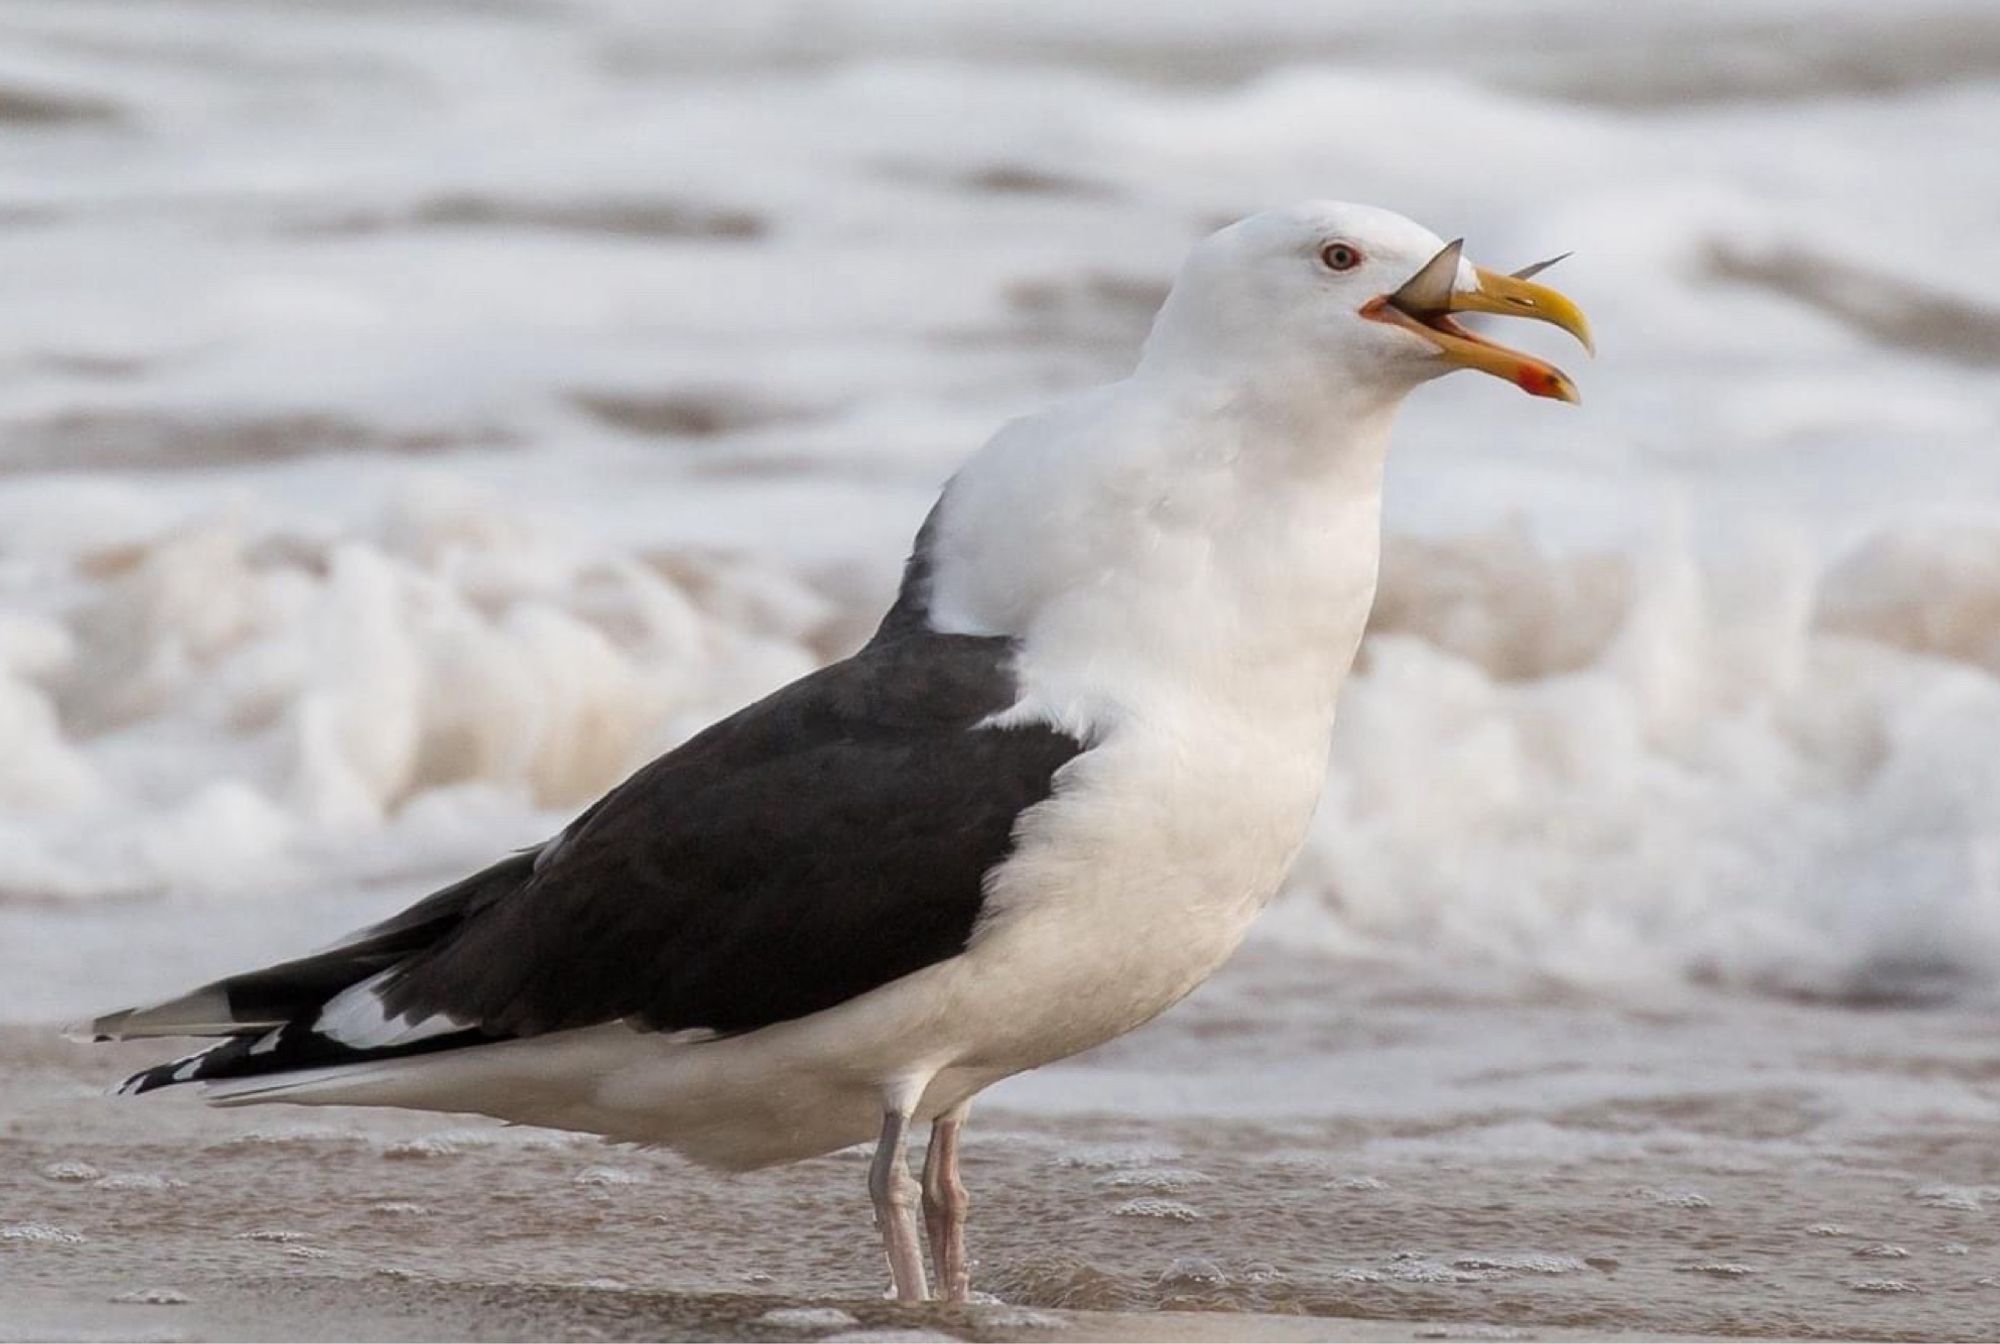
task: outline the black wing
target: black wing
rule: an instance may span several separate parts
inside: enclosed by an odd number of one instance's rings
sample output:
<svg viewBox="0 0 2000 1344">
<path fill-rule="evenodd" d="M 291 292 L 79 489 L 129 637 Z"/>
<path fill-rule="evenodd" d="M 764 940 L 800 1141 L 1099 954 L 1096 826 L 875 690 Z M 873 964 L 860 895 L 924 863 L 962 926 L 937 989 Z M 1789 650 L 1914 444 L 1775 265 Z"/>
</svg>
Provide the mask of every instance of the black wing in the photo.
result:
<svg viewBox="0 0 2000 1344">
<path fill-rule="evenodd" d="M 1048 726 L 980 727 L 1016 699 L 1009 640 L 935 633 L 890 625 L 855 657 L 816 672 L 710 728 L 622 783 L 540 851 L 515 856 L 436 894 L 333 951 L 219 982 L 162 1008 L 100 1019 L 98 1035 L 203 1034 L 239 1036 L 187 1068 L 184 1061 L 137 1076 L 131 1089 L 455 1047 L 624 1019 L 657 1030 L 746 1031 L 820 1011 L 963 951 L 980 912 L 985 875 L 1008 854 L 1020 813 L 1051 795 L 1057 773 L 1084 745 Z M 327 999 L 379 973 L 386 1014 L 414 1023 L 443 1015 L 463 1029 L 373 1050 L 350 1048 L 310 1030 Z M 253 1054 L 251 1040 L 284 1029 Z"/>
</svg>

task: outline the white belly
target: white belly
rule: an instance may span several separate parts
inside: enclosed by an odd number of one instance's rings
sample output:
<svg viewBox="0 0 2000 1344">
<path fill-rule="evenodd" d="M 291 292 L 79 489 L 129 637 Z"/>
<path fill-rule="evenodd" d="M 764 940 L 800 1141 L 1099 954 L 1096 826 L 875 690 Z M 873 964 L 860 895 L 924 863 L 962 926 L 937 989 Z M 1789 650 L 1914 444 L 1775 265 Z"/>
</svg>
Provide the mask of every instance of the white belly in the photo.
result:
<svg viewBox="0 0 2000 1344">
<path fill-rule="evenodd" d="M 1140 734 L 1107 742 L 1074 762 L 1054 799 L 1025 818 L 1014 855 L 991 879 L 987 907 L 966 954 L 951 964 L 959 1015 L 984 1026 L 964 1044 L 963 1063 L 1012 1073 L 1088 1048 L 1145 1023 L 1204 982 L 1236 948 L 1256 915 L 1276 892 L 1304 837 L 1325 774 L 1325 730 L 1312 728 L 1290 741 L 1223 728 L 1220 740 L 1196 745 L 1183 736 Z"/>
</svg>

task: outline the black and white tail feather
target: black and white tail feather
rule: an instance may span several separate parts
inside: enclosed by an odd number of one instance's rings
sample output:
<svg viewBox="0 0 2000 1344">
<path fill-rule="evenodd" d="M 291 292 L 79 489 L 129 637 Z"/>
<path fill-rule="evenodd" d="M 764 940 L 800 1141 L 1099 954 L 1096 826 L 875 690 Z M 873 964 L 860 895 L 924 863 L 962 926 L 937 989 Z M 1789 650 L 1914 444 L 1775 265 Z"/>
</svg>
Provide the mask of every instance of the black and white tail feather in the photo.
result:
<svg viewBox="0 0 2000 1344">
<path fill-rule="evenodd" d="M 198 1036 L 225 1038 L 189 1055 L 136 1072 L 116 1087 L 116 1095 L 136 1095 L 179 1083 L 213 1083 L 366 1063 L 503 1039 L 440 1014 L 417 1022 L 386 1014 L 382 999 L 395 975 L 421 953 L 443 941 L 468 915 L 520 887 L 532 874 L 537 851 L 516 855 L 436 893 L 407 910 L 320 953 L 211 983 L 162 1004 L 106 1014 L 72 1033 L 92 1041 Z M 219 1101 L 234 1089 L 210 1088 Z"/>
</svg>

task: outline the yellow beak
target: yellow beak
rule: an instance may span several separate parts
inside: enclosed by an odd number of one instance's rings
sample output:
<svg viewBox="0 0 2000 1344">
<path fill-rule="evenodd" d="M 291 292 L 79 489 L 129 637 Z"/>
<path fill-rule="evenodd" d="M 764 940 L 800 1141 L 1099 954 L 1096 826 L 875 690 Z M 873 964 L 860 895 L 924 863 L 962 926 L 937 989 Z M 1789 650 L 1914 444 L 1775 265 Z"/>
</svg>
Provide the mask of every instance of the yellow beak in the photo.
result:
<svg viewBox="0 0 2000 1344">
<path fill-rule="evenodd" d="M 1587 352 L 1594 355 L 1594 343 L 1587 318 L 1574 302 L 1556 290 L 1520 277 L 1500 274 L 1475 265 L 1478 287 L 1470 291 L 1455 291 L 1449 304 L 1450 311 L 1471 311 L 1532 318 L 1556 325 L 1576 338 Z"/>
<path fill-rule="evenodd" d="M 1578 306 L 1560 292 L 1519 275 L 1505 275 L 1475 266 L 1476 288 L 1465 290 L 1449 285 L 1447 277 L 1457 266 L 1457 244 L 1452 244 L 1429 266 L 1396 294 L 1373 299 L 1361 309 L 1365 316 L 1394 323 L 1430 341 L 1453 366 L 1477 369 L 1509 381 L 1533 395 L 1577 403 L 1581 398 L 1572 380 L 1557 367 L 1534 356 L 1492 342 L 1452 320 L 1451 312 L 1477 312 L 1530 318 L 1551 323 L 1572 334 L 1588 351 L 1595 353 L 1588 321 Z"/>
</svg>

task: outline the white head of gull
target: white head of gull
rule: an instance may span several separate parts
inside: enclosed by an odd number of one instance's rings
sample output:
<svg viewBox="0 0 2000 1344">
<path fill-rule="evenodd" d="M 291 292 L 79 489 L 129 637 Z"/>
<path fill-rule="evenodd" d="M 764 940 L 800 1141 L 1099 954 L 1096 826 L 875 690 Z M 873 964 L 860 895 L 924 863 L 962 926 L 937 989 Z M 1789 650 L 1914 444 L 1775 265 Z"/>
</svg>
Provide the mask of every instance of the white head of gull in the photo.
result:
<svg viewBox="0 0 2000 1344">
<path fill-rule="evenodd" d="M 952 479 L 919 535 L 899 597 L 866 647 L 720 722 L 637 772 L 542 847 L 502 860 L 323 953 L 216 982 L 162 1005 L 110 1014 L 86 1028 L 96 1039 L 206 1035 L 220 1042 L 127 1079 L 125 1093 L 196 1082 L 213 1102 L 376 1105 L 475 1113 L 665 1146 L 728 1169 L 771 1165 L 877 1138 L 869 1185 L 898 1297 L 928 1296 L 918 1210 L 945 1297 L 969 1294 L 957 1143 L 970 1100 L 990 1084 L 1133 1030 L 1188 994 L 1224 961 L 1279 885 L 1302 840 L 1324 778 L 1336 696 L 1361 637 L 1376 585 L 1383 461 L 1394 411 L 1409 391 L 1452 368 L 1476 367 L 1541 396 L 1575 400 L 1572 383 L 1550 364 L 1479 338 L 1451 316 L 1468 310 L 1539 318 L 1590 339 L 1576 306 L 1542 284 L 1477 268 L 1425 228 L 1381 209 L 1320 201 L 1243 220 L 1197 245 L 1171 290 L 1133 375 L 1006 426 Z M 933 1125 L 920 1184 L 906 1170 L 905 1139 L 916 1121 Z"/>
</svg>

